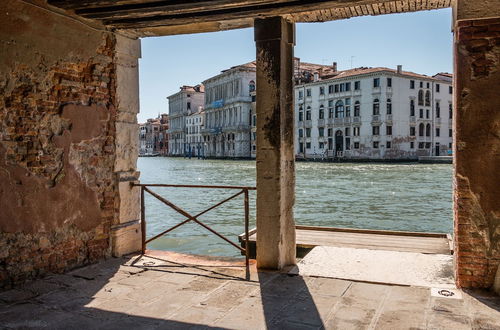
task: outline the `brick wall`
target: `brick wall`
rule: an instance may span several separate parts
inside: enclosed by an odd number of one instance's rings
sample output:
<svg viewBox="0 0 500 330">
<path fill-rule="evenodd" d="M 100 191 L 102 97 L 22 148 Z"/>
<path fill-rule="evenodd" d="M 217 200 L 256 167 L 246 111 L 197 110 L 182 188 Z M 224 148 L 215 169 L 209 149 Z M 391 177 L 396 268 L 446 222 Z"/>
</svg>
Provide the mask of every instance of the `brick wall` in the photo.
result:
<svg viewBox="0 0 500 330">
<path fill-rule="evenodd" d="M 116 124 L 116 92 L 115 36 L 67 18 L 19 1 L 7 1 L 0 4 L 0 19 L 2 26 L 0 35 L 0 167 L 0 287 L 10 287 L 25 280 L 51 272 L 61 272 L 111 255 L 110 229 L 116 215 L 118 184 L 114 174 Z"/>
<path fill-rule="evenodd" d="M 454 197 L 455 227 L 455 246 L 456 278 L 458 286 L 466 288 L 492 288 L 500 262 L 500 205 L 499 201 L 500 191 L 499 177 L 500 169 L 500 95 L 498 91 L 500 84 L 500 17 L 490 19 L 466 20 L 458 21 L 455 28 L 455 102 L 457 110 L 455 122 L 455 193 Z"/>
</svg>

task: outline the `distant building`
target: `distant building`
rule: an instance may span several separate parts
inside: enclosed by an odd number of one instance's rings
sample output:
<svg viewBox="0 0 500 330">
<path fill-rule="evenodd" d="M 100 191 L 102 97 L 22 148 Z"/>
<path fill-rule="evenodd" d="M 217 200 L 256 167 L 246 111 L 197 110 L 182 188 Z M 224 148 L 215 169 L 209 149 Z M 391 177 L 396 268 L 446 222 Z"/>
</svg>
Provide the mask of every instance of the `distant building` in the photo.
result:
<svg viewBox="0 0 500 330">
<path fill-rule="evenodd" d="M 205 149 L 205 155 L 208 157 L 227 158 L 250 158 L 251 105 L 252 99 L 250 95 L 255 89 L 255 75 L 256 69 L 255 62 L 250 62 L 245 64 L 236 66 L 224 71 L 220 74 L 208 79 L 203 82 L 206 88 L 204 110 L 205 108 L 205 126 L 202 131 Z"/>
<path fill-rule="evenodd" d="M 150 119 L 147 120 L 146 123 L 139 124 L 139 155 L 161 155 L 165 156 L 168 152 L 168 137 L 167 133 L 168 127 L 168 114 L 163 114 L 158 116 L 158 118 Z"/>
<path fill-rule="evenodd" d="M 295 86 L 296 153 L 298 158 L 330 158 L 400 160 L 404 159 L 413 160 L 421 156 L 450 154 L 452 149 L 452 93 L 451 74 L 441 73 L 432 77 L 405 71 L 399 65 L 397 70 L 386 68 L 359 68 L 337 72 L 335 67 L 325 73 L 316 73 L 312 81 Z"/>
<path fill-rule="evenodd" d="M 168 143 L 169 155 L 178 156 L 182 156 L 187 155 L 188 149 L 186 142 L 186 117 L 193 113 L 197 112 L 200 107 L 203 107 L 204 99 L 204 85 L 197 85 L 195 86 L 182 86 L 179 92 L 172 95 L 168 96 L 169 108 L 169 118 Z"/>
<path fill-rule="evenodd" d="M 205 113 L 202 107 L 200 106 L 197 112 L 194 112 L 189 115 L 185 117 L 186 123 L 186 147 L 188 156 L 197 157 L 204 157 L 204 144 L 203 137 L 201 132 L 204 126 L 205 117 Z"/>
</svg>

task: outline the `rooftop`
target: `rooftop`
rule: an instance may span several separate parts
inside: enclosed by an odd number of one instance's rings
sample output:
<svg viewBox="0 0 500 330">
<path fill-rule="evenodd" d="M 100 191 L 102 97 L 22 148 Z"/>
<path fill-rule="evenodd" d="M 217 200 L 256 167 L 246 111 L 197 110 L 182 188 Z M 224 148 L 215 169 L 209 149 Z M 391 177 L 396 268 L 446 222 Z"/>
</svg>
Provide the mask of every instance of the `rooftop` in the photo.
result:
<svg viewBox="0 0 500 330">
<path fill-rule="evenodd" d="M 372 328 L 390 329 L 403 328 L 433 329 L 438 328 L 461 329 L 500 328 L 500 298 L 481 292 L 462 292 L 462 297 L 448 298 L 433 296 L 430 288 L 374 284 L 337 279 L 306 276 L 290 276 L 284 273 L 268 272 L 257 272 L 253 265 L 248 277 L 241 263 L 231 260 L 198 259 L 173 253 L 156 253 L 145 257 L 115 258 L 62 275 L 51 275 L 20 288 L 0 293 L 0 323 L 8 329 L 31 328 L 70 329 L 121 329 L 125 327 L 133 329 L 207 329 L 216 327 L 220 329 L 274 329 L 291 328 L 302 329 L 325 328 L 329 329 Z M 196 263 L 203 266 L 191 266 Z"/>
</svg>

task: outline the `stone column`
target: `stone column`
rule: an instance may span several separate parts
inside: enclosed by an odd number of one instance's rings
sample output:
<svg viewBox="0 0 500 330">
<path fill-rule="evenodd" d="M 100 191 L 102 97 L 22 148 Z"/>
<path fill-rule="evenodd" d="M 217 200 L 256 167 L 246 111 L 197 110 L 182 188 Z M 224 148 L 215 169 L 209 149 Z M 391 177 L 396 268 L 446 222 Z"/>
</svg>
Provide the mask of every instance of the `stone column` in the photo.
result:
<svg viewBox="0 0 500 330">
<path fill-rule="evenodd" d="M 295 194 L 294 142 L 293 81 L 293 63 L 294 25 L 280 17 L 274 17 L 263 19 L 255 19 L 255 33 L 257 69 L 257 98 L 256 102 L 257 122 L 257 229 L 257 264 L 258 268 L 281 269 L 286 266 L 295 264 L 296 251 L 295 236 L 295 226 L 293 216 L 293 209 Z"/>
<path fill-rule="evenodd" d="M 138 59 L 141 55 L 140 40 L 122 37 L 117 35 L 115 55 L 116 71 L 116 97 L 117 105 L 116 134 L 115 143 L 116 149 L 114 169 L 115 177 L 118 182 L 118 193 L 115 204 L 116 210 L 115 222 L 111 228 L 112 240 L 112 253 L 115 257 L 141 250 L 140 207 L 140 188 L 130 186 L 130 182 L 137 182 L 140 173 L 135 170 L 138 156 L 138 134 L 137 114 L 139 110 L 139 91 L 138 68 Z"/>
<path fill-rule="evenodd" d="M 472 1 L 458 0 L 455 9 L 455 35 L 454 112 L 454 204 L 455 273 L 457 285 L 463 288 L 494 288 L 500 294 L 500 280 L 495 281 L 495 275 L 499 276 L 500 252 L 500 185 L 499 181 L 500 165 L 500 96 L 499 92 L 500 80 L 500 8 L 497 1 Z"/>
</svg>

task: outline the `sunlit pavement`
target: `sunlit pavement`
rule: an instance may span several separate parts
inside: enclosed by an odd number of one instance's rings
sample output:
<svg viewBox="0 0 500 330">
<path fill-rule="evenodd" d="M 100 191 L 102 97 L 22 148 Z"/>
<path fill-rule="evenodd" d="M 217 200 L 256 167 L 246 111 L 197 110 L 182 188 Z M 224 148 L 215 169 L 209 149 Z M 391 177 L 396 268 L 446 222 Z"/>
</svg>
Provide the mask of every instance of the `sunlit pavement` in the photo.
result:
<svg viewBox="0 0 500 330">
<path fill-rule="evenodd" d="M 275 329 L 362 329 L 366 328 L 389 329 L 496 329 L 500 328 L 500 298 L 490 294 L 478 292 L 470 293 L 462 292 L 461 297 L 442 298 L 433 296 L 430 288 L 373 284 L 326 278 L 291 276 L 283 273 L 257 272 L 253 263 L 249 275 L 242 264 L 226 260 L 201 259 L 174 254 L 151 254 L 147 257 L 114 258 L 96 265 L 85 267 L 64 275 L 51 275 L 44 279 L 29 283 L 20 288 L 0 293 L 0 328 L 12 329 L 190 329 L 194 328 Z M 195 262 L 204 266 L 185 266 Z"/>
</svg>

